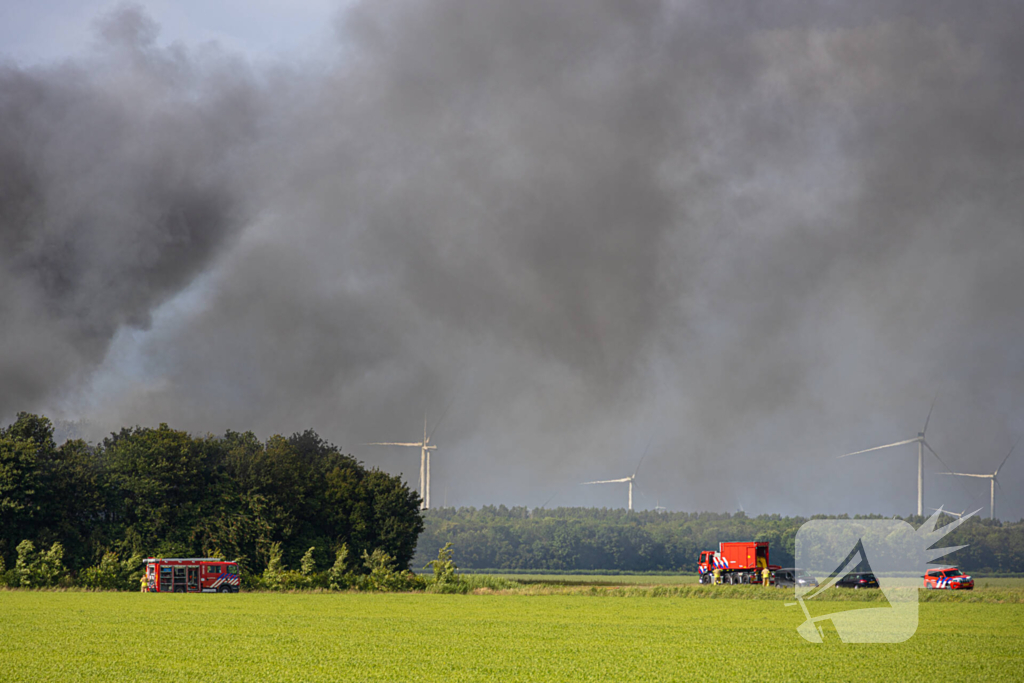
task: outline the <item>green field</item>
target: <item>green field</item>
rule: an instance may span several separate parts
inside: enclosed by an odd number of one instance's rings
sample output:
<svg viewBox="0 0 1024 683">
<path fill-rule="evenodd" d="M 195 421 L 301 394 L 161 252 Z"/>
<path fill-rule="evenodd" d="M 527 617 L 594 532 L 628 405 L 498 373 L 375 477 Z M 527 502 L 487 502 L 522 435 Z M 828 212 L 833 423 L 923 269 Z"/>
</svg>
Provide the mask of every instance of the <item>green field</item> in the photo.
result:
<svg viewBox="0 0 1024 683">
<path fill-rule="evenodd" d="M 516 581 L 527 584 L 537 583 L 573 585 L 604 585 L 609 586 L 632 585 L 673 585 L 694 584 L 698 582 L 698 574 L 663 574 L 601 575 L 575 574 L 537 574 L 491 573 L 478 576 L 492 576 Z M 465 574 L 472 575 L 471 569 Z"/>
<path fill-rule="evenodd" d="M 698 574 L 635 574 L 613 575 L 573 574 L 526 574 L 504 573 L 489 573 L 478 575 L 498 577 L 516 581 L 526 584 L 540 583 L 556 585 L 587 585 L 610 586 L 646 585 L 685 585 L 698 583 Z M 1024 588 L 1024 578 L 1016 577 L 975 577 L 976 587 L 1009 588 Z M 472 575 L 472 569 L 465 574 Z"/>
<path fill-rule="evenodd" d="M 687 681 L 699 676 L 736 679 L 895 681 L 1020 680 L 1024 643 L 1024 604 L 986 604 L 945 601 L 921 603 L 919 632 L 906 643 L 883 645 L 844 645 L 836 638 L 819 646 L 803 641 L 794 630 L 802 620 L 802 612 L 780 600 L 595 597 L 584 595 L 463 595 L 323 593 L 285 594 L 191 595 L 0 591 L 1 681 L 338 681 Z"/>
</svg>

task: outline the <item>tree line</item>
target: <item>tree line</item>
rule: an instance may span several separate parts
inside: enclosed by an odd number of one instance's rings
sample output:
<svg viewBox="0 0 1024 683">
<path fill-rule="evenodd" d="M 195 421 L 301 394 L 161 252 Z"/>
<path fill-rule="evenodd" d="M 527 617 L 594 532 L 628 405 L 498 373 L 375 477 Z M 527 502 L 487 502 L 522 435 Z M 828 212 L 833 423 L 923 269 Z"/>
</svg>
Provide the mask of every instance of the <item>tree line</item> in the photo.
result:
<svg viewBox="0 0 1024 683">
<path fill-rule="evenodd" d="M 397 477 L 365 466 L 309 430 L 286 437 L 277 434 L 262 442 L 252 432 L 197 436 L 161 424 L 158 428 L 128 427 L 93 445 L 77 438 L 56 446 L 50 419 L 22 412 L 12 424 L 0 430 L 0 571 L 14 572 L 13 581 L 44 581 L 58 565 L 73 577 L 102 576 L 125 574 L 124 564 L 148 556 L 216 556 L 237 560 L 247 574 L 260 575 L 273 563 L 271 578 L 287 567 L 333 566 L 343 545 L 354 573 L 368 575 L 384 561 L 397 572 L 407 570 L 423 527 L 419 496 Z M 364 561 L 376 552 L 377 566 Z"/>
<path fill-rule="evenodd" d="M 420 513 L 419 496 L 397 477 L 366 467 L 310 431 L 260 440 L 250 432 L 197 436 L 162 425 L 157 428 L 127 427 L 94 445 L 76 438 L 56 445 L 51 421 L 44 417 L 21 412 L 12 424 L 0 429 L 0 582 L 48 585 L 59 575 L 94 588 L 126 584 L 145 556 L 216 556 L 239 561 L 254 587 L 317 587 L 320 583 L 360 587 L 374 576 L 371 586 L 400 580 L 387 574 L 424 566 L 449 542 L 462 568 L 513 571 L 636 571 L 693 572 L 700 550 L 717 549 L 719 541 L 769 541 L 772 563 L 792 566 L 797 530 L 808 518 L 761 515 L 637 511 L 585 508 L 530 509 L 524 507 L 442 508 Z M 1024 573 L 1024 521 L 1012 523 L 972 518 L 943 541 L 943 545 L 967 545 L 946 560 L 975 573 Z M 905 520 L 916 526 L 925 520 L 910 516 Z"/>
<path fill-rule="evenodd" d="M 701 550 L 717 550 L 720 541 L 769 541 L 771 564 L 794 566 L 796 532 L 807 519 L 847 518 L 819 515 L 811 518 L 768 515 L 749 517 L 744 513 L 686 513 L 584 508 L 531 509 L 523 507 L 488 506 L 480 508 L 436 509 L 427 512 L 419 546 L 425 559 L 429 550 L 452 542 L 460 566 L 466 569 L 490 569 L 510 571 L 582 571 L 695 572 L 697 559 Z M 968 545 L 941 560 L 975 573 L 1024 573 L 1024 520 L 1013 524 L 973 517 L 940 542 L 940 546 Z M 924 517 L 911 516 L 903 519 L 916 527 L 925 521 Z M 955 521 L 952 517 L 942 515 L 940 525 Z M 868 515 L 863 519 L 883 519 L 877 515 Z"/>
</svg>

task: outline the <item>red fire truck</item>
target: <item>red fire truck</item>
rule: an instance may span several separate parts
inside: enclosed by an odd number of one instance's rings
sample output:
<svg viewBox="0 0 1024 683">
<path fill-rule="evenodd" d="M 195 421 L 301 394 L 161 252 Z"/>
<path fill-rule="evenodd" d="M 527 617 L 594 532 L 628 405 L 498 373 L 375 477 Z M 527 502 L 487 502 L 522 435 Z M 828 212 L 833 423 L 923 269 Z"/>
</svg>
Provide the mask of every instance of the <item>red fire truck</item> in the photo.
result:
<svg viewBox="0 0 1024 683">
<path fill-rule="evenodd" d="M 761 583 L 760 572 L 766 567 L 773 572 L 782 566 L 769 564 L 769 542 L 722 542 L 719 551 L 703 551 L 700 555 L 698 566 L 701 584 L 712 584 L 714 569 L 721 569 L 722 583 L 733 584 Z"/>
<path fill-rule="evenodd" d="M 237 563 L 211 557 L 209 558 L 147 558 L 145 562 L 146 568 L 144 592 L 205 593 L 235 593 L 239 591 L 240 579 Z"/>
</svg>

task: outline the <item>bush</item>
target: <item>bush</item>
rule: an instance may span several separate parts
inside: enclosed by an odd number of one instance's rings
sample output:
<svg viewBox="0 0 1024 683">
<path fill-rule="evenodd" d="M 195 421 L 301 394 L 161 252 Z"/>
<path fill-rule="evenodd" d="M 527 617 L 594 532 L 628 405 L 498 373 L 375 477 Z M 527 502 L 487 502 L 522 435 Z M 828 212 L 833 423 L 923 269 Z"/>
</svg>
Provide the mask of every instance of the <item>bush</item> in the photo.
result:
<svg viewBox="0 0 1024 683">
<path fill-rule="evenodd" d="M 249 572 L 241 572 L 240 579 L 240 590 L 253 591 L 268 590 L 263 579 L 262 575 Z"/>
<path fill-rule="evenodd" d="M 15 569 L 18 585 L 31 588 L 50 587 L 56 586 L 66 579 L 67 571 L 63 564 L 64 547 L 59 542 L 52 545 L 49 551 L 44 553 L 36 550 L 33 542 L 24 539 L 16 548 L 18 556 Z"/>
<path fill-rule="evenodd" d="M 89 588 L 111 590 L 138 590 L 143 573 L 141 556 L 134 555 L 127 559 L 122 561 L 116 553 L 106 552 L 98 565 L 84 569 L 79 575 L 79 585 Z"/>
<path fill-rule="evenodd" d="M 276 591 L 327 588 L 329 584 L 329 572 L 317 572 L 313 555 L 315 547 L 309 548 L 302 558 L 300 570 L 288 570 L 283 563 L 283 555 L 280 543 L 272 543 L 270 550 L 270 560 L 267 568 L 260 577 L 252 577 L 245 579 L 243 585 L 250 590 L 267 590 Z"/>
<path fill-rule="evenodd" d="M 439 550 L 437 559 L 428 562 L 425 568 L 432 568 L 434 573 L 433 581 L 428 583 L 427 588 L 428 592 L 437 593 L 468 593 L 468 585 L 457 572 L 458 568 L 453 559 L 452 543 L 448 542 Z"/>
<path fill-rule="evenodd" d="M 374 550 L 372 554 L 363 553 L 364 567 L 369 570 L 369 574 L 362 577 L 359 588 L 372 591 L 390 592 L 422 589 L 426 587 L 426 581 L 409 571 L 396 571 L 394 567 L 395 561 L 393 557 L 380 548 Z"/>
<path fill-rule="evenodd" d="M 263 587 L 268 590 L 279 590 L 283 587 L 285 568 L 283 562 L 283 554 L 280 542 L 273 542 L 270 548 L 270 557 L 267 568 L 263 571 L 262 578 Z"/>
<path fill-rule="evenodd" d="M 326 577 L 327 583 L 327 587 L 333 590 L 342 590 L 351 588 L 357 585 L 359 577 L 348 566 L 347 560 L 349 552 L 347 544 L 343 543 L 340 548 L 336 551 L 336 560 L 334 564 L 328 572 Z"/>
<path fill-rule="evenodd" d="M 315 558 L 313 556 L 316 547 L 310 547 L 300 560 L 301 574 L 306 577 L 310 577 L 315 574 L 316 566 Z"/>
</svg>

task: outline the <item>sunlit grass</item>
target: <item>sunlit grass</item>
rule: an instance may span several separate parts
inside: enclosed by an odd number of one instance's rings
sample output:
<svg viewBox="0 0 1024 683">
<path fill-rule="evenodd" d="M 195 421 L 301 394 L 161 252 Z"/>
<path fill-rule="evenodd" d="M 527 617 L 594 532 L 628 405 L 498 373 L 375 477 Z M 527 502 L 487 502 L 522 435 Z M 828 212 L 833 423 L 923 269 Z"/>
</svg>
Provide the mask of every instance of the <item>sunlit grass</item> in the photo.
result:
<svg viewBox="0 0 1024 683">
<path fill-rule="evenodd" d="M 192 680 L 201 681 L 680 681 L 729 672 L 729 679 L 854 680 L 1012 680 L 1020 676 L 1020 654 L 1024 649 L 1024 604 L 922 603 L 919 633 L 906 643 L 890 645 L 809 644 L 795 632 L 803 613 L 781 600 L 700 599 L 566 595 L 283 594 L 195 595 L 156 595 L 116 593 L 0 592 L 1 681 L 106 681 Z"/>
</svg>

